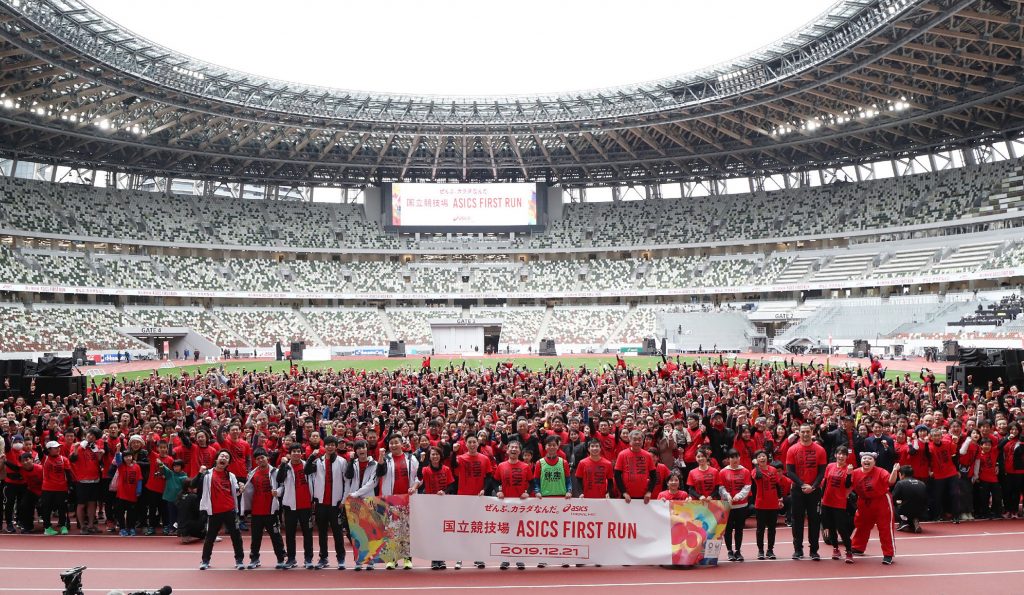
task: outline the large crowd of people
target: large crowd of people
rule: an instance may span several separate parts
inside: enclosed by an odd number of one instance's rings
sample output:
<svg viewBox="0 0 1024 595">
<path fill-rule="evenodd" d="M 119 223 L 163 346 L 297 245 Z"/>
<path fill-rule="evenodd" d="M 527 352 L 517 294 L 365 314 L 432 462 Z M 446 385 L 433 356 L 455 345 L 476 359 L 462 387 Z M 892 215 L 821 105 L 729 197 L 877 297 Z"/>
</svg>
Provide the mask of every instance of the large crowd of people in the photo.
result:
<svg viewBox="0 0 1024 595">
<path fill-rule="evenodd" d="M 716 358 L 689 363 L 668 357 L 652 370 L 630 367 L 623 359 L 576 368 L 557 366 L 532 371 L 504 361 L 483 369 L 457 362 L 379 371 L 344 369 L 226 372 L 215 367 L 198 374 L 152 375 L 142 379 L 93 381 L 85 395 L 6 397 L 0 422 L 4 530 L 8 533 L 162 535 L 204 540 L 201 569 L 207 568 L 220 531 L 229 535 L 238 569 L 260 568 L 262 536 L 268 534 L 279 570 L 299 566 L 296 540 L 301 533 L 304 568 L 346 567 L 345 498 L 410 493 L 492 495 L 502 498 L 620 498 L 639 506 L 653 499 L 721 499 L 732 504 L 724 539 L 728 560 L 743 562 L 743 528 L 753 515 L 758 559 L 773 559 L 777 528 L 782 520 L 791 527 L 795 559 L 821 560 L 820 545 L 832 546 L 832 558 L 852 563 L 877 529 L 884 563 L 893 563 L 893 529 L 921 532 L 921 520 L 948 521 L 1020 517 L 1024 459 L 1021 443 L 1022 397 L 1017 387 L 998 383 L 969 387 L 937 382 L 931 371 L 888 377 L 877 360 L 864 369 Z M 252 531 L 247 564 L 240 531 Z M 431 566 L 442 570 L 451 562 L 437 560 Z M 387 566 L 411 568 L 410 559 Z"/>
</svg>

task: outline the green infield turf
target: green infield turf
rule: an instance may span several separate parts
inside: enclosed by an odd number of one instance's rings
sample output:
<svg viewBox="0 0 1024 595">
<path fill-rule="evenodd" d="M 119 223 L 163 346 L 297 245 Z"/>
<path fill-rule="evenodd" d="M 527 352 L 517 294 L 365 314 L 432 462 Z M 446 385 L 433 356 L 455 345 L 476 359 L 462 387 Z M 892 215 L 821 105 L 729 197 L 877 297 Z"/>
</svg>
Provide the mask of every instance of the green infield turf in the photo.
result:
<svg viewBox="0 0 1024 595">
<path fill-rule="evenodd" d="M 432 367 L 448 367 L 449 362 L 458 368 L 465 362 L 468 369 L 494 368 L 499 362 L 512 361 L 516 366 L 534 370 L 542 370 L 547 366 L 577 367 L 582 366 L 592 369 L 609 364 L 615 365 L 615 356 L 568 356 L 556 357 L 511 357 L 502 359 L 494 358 L 450 358 L 436 355 L 432 359 Z M 252 370 L 281 372 L 288 369 L 288 361 L 248 362 L 235 362 L 228 360 L 223 362 L 179 365 L 151 370 L 141 370 L 118 374 L 116 378 L 130 380 L 148 377 L 154 372 L 160 375 L 177 375 L 184 371 L 192 373 L 222 366 L 227 373 Z M 417 371 L 420 367 L 420 358 L 411 357 L 403 359 L 375 358 L 296 362 L 300 367 L 311 370 L 322 369 L 358 369 L 372 371 L 403 369 L 409 371 Z M 630 367 L 644 370 L 656 367 L 661 361 L 660 357 L 637 356 L 624 358 Z M 833 369 L 851 362 L 855 368 L 857 363 L 844 357 L 835 357 L 830 362 Z M 751 359 L 751 363 L 782 361 L 781 356 L 771 355 L 761 359 Z M 698 359 L 703 363 L 709 362 L 709 357 L 684 356 L 679 360 L 691 363 Z M 890 380 L 904 375 L 904 371 L 889 370 L 886 375 Z M 737 358 L 736 363 L 742 365 L 747 359 Z M 937 374 L 937 380 L 944 380 L 945 374 Z M 111 375 L 96 375 L 98 381 Z M 734 362 L 732 357 L 724 357 L 725 362 Z M 710 360 L 717 363 L 719 358 L 715 357 Z M 916 374 L 912 373 L 911 377 L 916 380 Z M 824 361 L 815 360 L 815 365 Z"/>
</svg>

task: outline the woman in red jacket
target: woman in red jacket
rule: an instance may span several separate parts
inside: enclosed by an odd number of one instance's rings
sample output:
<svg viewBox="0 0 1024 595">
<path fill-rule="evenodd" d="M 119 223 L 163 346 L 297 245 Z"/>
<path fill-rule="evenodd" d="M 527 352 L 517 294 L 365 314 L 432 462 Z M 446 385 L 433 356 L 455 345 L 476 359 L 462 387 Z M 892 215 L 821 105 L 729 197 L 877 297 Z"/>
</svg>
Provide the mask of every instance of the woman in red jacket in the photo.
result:
<svg viewBox="0 0 1024 595">
<path fill-rule="evenodd" d="M 822 524 L 831 534 L 833 549 L 832 559 L 840 560 L 839 542 L 841 541 L 845 549 L 846 563 L 854 563 L 851 545 L 852 522 L 847 511 L 847 503 L 851 485 L 853 466 L 847 463 L 849 451 L 846 446 L 838 446 L 834 454 L 834 462 L 829 464 L 826 469 L 823 481 L 824 490 L 821 505 Z"/>
</svg>

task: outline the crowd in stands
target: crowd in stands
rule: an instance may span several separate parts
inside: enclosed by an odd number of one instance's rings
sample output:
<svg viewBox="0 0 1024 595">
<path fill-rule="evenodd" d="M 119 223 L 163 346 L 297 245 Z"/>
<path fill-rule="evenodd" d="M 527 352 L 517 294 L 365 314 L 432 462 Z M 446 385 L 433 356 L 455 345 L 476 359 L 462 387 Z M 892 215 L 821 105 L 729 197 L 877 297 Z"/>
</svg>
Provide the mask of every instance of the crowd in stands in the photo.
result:
<svg viewBox="0 0 1024 595">
<path fill-rule="evenodd" d="M 743 560 L 743 527 L 752 512 L 757 522 L 757 558 L 773 559 L 777 518 L 783 515 L 792 526 L 795 559 L 819 559 L 831 544 L 833 559 L 875 552 L 867 537 L 877 525 L 884 564 L 893 564 L 892 530 L 921 531 L 920 520 L 953 521 L 1021 516 L 1024 448 L 1020 441 L 1023 398 L 1016 385 L 963 386 L 936 381 L 932 374 L 889 376 L 877 360 L 864 370 L 709 358 L 691 364 L 666 358 L 654 370 L 629 367 L 623 359 L 574 368 L 560 365 L 530 372 L 509 362 L 478 369 L 457 365 L 386 371 L 351 370 L 223 371 L 92 382 L 86 393 L 63 398 L 39 393 L 31 404 L 18 395 L 4 395 L 1 418 L 4 529 L 9 532 L 157 534 L 203 537 L 198 501 L 210 519 L 201 568 L 207 568 L 218 527 L 223 523 L 231 535 L 238 569 L 260 567 L 259 539 L 255 534 L 248 566 L 236 531 L 234 497 L 210 506 L 211 472 L 243 482 L 269 470 L 288 485 L 301 477 L 308 490 L 286 492 L 282 507 L 285 542 L 271 538 L 278 569 L 299 565 L 295 519 L 317 508 L 318 553 L 306 528 L 302 554 L 306 569 L 346 564 L 342 532 L 334 530 L 335 549 L 328 551 L 329 517 L 346 496 L 422 491 L 458 494 L 540 492 L 533 465 L 564 462 L 564 488 L 576 497 L 727 499 L 733 505 L 725 538 L 729 560 Z M 324 502 L 310 502 L 326 489 L 316 466 L 323 461 L 360 468 L 360 480 L 348 473 Z M 520 450 L 530 463 L 525 483 L 488 470 L 503 462 L 516 460 Z M 280 512 L 270 499 L 248 519 L 276 536 Z M 409 474 L 388 471 L 395 459 L 416 460 Z M 847 510 L 849 492 L 858 495 L 852 520 Z M 609 471 L 597 479 L 591 472 L 596 464 Z M 890 485 L 898 518 L 889 513 Z M 465 472 L 469 461 L 484 473 Z"/>
</svg>

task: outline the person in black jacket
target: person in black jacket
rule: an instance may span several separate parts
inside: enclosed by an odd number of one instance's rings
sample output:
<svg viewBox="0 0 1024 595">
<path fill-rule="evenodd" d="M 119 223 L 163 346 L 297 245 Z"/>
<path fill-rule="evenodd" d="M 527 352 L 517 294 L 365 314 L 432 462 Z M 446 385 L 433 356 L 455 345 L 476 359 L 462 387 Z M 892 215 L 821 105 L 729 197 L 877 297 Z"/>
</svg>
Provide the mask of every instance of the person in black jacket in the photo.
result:
<svg viewBox="0 0 1024 595">
<path fill-rule="evenodd" d="M 723 468 L 727 463 L 727 454 L 733 447 L 735 440 L 735 432 L 730 428 L 726 427 L 722 412 L 716 410 L 711 415 L 708 424 L 707 435 L 712 454 Z"/>
<path fill-rule="evenodd" d="M 856 432 L 854 426 L 854 420 L 852 416 L 846 415 L 841 418 L 841 427 L 826 433 L 823 437 L 824 447 L 827 452 L 834 453 L 839 446 L 845 446 L 847 449 L 856 453 Z"/>
<path fill-rule="evenodd" d="M 909 465 L 903 465 L 899 470 L 899 479 L 893 488 L 892 492 L 896 507 L 897 518 L 901 521 L 896 530 L 922 533 L 919 520 L 927 509 L 928 496 L 926 484 L 913 477 L 913 468 Z"/>
</svg>

